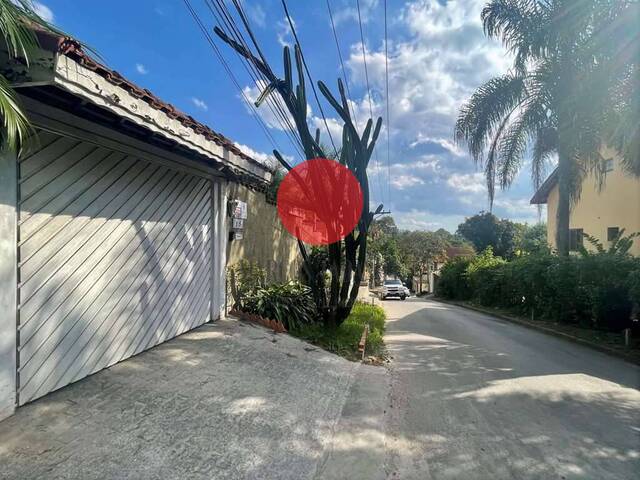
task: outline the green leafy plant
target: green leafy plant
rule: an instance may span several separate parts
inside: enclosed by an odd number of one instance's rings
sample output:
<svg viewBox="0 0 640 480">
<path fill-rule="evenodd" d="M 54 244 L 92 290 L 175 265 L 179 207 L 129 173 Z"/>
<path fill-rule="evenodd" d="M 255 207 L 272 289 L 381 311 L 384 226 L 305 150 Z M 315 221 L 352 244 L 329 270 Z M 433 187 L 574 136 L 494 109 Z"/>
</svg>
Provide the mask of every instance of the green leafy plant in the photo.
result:
<svg viewBox="0 0 640 480">
<path fill-rule="evenodd" d="M 369 332 L 366 345 L 366 351 L 367 355 L 382 356 L 384 347 L 383 338 L 385 327 L 386 314 L 384 310 L 378 306 L 356 301 L 350 314 L 338 328 L 328 329 L 317 323 L 302 325 L 289 333 L 350 359 L 355 360 L 359 359 L 358 346 L 365 325 L 369 325 Z"/>
<path fill-rule="evenodd" d="M 5 41 L 10 58 L 22 58 L 28 65 L 32 56 L 38 48 L 38 40 L 33 30 L 33 26 L 62 34 L 61 32 L 40 17 L 34 10 L 32 1 L 27 0 L 0 0 L 0 31 Z M 0 74 L 0 115 L 2 119 L 2 129 L 1 136 L 2 144 L 15 151 L 20 147 L 29 135 L 31 131 L 30 125 L 25 115 L 18 99 L 9 81 L 4 76 Z"/>
<path fill-rule="evenodd" d="M 233 265 L 227 267 L 227 277 L 231 295 L 233 300 L 233 308 L 242 310 L 247 297 L 266 285 L 266 271 L 256 263 L 244 259 Z"/>
<path fill-rule="evenodd" d="M 338 80 L 338 94 L 337 98 L 322 81 L 318 81 L 318 89 L 339 116 L 343 124 L 341 150 L 335 152 L 336 161 L 345 166 L 354 174 L 362 189 L 364 207 L 356 228 L 342 240 L 327 246 L 331 283 L 328 296 L 323 284 L 311 282 L 318 311 L 328 328 L 340 325 L 348 316 L 355 302 L 364 272 L 367 248 L 368 231 L 375 215 L 383 211 L 383 204 L 371 212 L 369 185 L 367 169 L 382 127 L 382 117 L 368 120 L 362 132 L 358 131 L 352 116 L 343 81 Z M 291 52 L 288 46 L 283 47 L 284 78 L 278 77 L 257 45 L 254 52 L 247 46 L 238 42 L 217 25 L 213 31 L 264 77 L 267 84 L 256 103 L 258 107 L 271 95 L 278 95 L 293 121 L 306 160 L 322 157 L 326 158 L 328 153 L 320 143 L 320 130 L 316 128 L 315 135 L 311 133 L 308 120 L 307 81 L 306 67 L 299 45 L 294 46 L 294 64 L 291 58 Z M 315 271 L 310 261 L 307 247 L 299 240 L 299 248 L 308 278 L 320 280 L 324 278 Z M 287 171 L 293 168 L 278 151 L 274 150 L 274 156 Z M 292 31 L 294 26 L 287 14 Z"/>
<path fill-rule="evenodd" d="M 457 300 L 470 300 L 485 306 L 500 308 L 538 319 L 547 319 L 566 324 L 577 324 L 602 330 L 617 331 L 631 326 L 632 308 L 640 301 L 640 260 L 631 256 L 604 251 L 583 256 L 561 257 L 545 252 L 518 257 L 510 262 L 505 262 L 485 252 L 473 260 L 448 262 L 442 270 L 442 275 L 436 290 L 437 296 Z"/>
<path fill-rule="evenodd" d="M 466 272 L 468 267 L 471 263 L 471 259 L 466 257 L 459 257 L 448 261 L 441 269 L 439 279 L 435 287 L 435 294 L 440 297 L 458 300 L 466 300 L 470 298 L 472 293 Z"/>
<path fill-rule="evenodd" d="M 584 238 L 594 247 L 597 254 L 623 255 L 627 255 L 633 244 L 635 238 L 640 237 L 640 232 L 635 232 L 625 236 L 624 234 L 626 229 L 622 228 L 618 233 L 614 239 L 610 243 L 609 247 L 607 249 L 599 239 L 591 235 L 583 233 Z M 578 250 L 582 256 L 587 257 L 594 254 L 581 245 Z"/>
<path fill-rule="evenodd" d="M 265 318 L 279 321 L 290 331 L 298 328 L 302 325 L 314 323 L 317 319 L 317 311 L 310 288 L 297 282 L 290 282 L 283 284 L 274 284 L 263 288 L 259 288 L 244 298 L 243 311 L 260 315 Z"/>
</svg>

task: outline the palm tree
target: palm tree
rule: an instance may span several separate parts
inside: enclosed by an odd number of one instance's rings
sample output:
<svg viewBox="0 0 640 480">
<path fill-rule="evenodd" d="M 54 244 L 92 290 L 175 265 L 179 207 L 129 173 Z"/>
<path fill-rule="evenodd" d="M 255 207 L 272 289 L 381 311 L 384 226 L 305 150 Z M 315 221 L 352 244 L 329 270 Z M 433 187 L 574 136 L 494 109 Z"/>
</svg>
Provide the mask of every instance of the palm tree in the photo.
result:
<svg viewBox="0 0 640 480">
<path fill-rule="evenodd" d="M 506 74 L 490 80 L 479 88 L 461 109 L 455 128 L 455 139 L 466 144 L 475 162 L 484 168 L 491 205 L 494 197 L 496 180 L 501 188 L 508 188 L 524 164 L 526 153 L 531 152 L 531 176 L 536 189 L 544 178 L 546 168 L 554 155 L 558 156 L 559 199 L 556 241 L 559 254 L 568 254 L 570 209 L 572 202 L 579 198 L 582 181 L 587 171 L 595 172 L 602 183 L 606 170 L 600 147 L 606 143 L 618 150 L 629 172 L 640 176 L 640 160 L 638 156 L 638 55 L 637 2 L 629 0 L 493 0 L 483 8 L 481 16 L 486 36 L 499 39 L 514 57 L 512 69 Z"/>
<path fill-rule="evenodd" d="M 38 46 L 37 38 L 31 27 L 35 25 L 48 30 L 55 30 L 34 11 L 31 1 L 25 0 L 0 0 L 0 31 L 7 46 L 8 53 L 11 58 L 20 57 L 28 63 L 30 57 Z M 0 115 L 2 119 L 2 129 L 0 133 L 0 139 L 2 147 L 6 146 L 15 151 L 25 140 L 29 131 L 29 123 L 20 105 L 17 97 L 7 78 L 0 74 Z"/>
</svg>

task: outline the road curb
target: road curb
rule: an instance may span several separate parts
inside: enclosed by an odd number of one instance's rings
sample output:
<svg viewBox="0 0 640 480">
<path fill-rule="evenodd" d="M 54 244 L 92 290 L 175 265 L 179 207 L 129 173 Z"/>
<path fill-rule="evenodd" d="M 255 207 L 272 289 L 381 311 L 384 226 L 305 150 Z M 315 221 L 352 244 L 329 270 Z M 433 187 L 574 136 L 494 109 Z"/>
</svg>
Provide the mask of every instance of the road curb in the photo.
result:
<svg viewBox="0 0 640 480">
<path fill-rule="evenodd" d="M 620 358 L 636 365 L 640 365 L 640 359 L 626 352 L 615 349 L 563 332 L 558 331 L 544 326 L 525 321 L 521 319 L 492 311 L 491 310 L 461 302 L 454 301 L 431 297 L 432 300 L 445 304 L 453 305 L 487 315 L 532 329 L 583 345 L 614 357 Z"/>
</svg>

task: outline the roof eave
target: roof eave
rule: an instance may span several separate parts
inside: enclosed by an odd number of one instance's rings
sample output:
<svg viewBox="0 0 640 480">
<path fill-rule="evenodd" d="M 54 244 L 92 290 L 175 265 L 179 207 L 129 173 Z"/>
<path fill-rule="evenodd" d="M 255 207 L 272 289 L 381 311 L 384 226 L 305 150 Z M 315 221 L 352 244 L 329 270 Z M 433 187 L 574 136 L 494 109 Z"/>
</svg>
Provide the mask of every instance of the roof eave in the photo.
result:
<svg viewBox="0 0 640 480">
<path fill-rule="evenodd" d="M 58 54 L 54 69 L 53 84 L 114 113 L 119 116 L 148 129 L 217 162 L 222 162 L 260 181 L 268 183 L 272 177 L 270 171 L 262 165 L 250 161 L 190 128 L 140 98 L 137 98 L 129 92 L 65 55 Z"/>
<path fill-rule="evenodd" d="M 557 183 L 558 173 L 556 168 L 542 184 L 534 194 L 530 201 L 530 204 L 537 205 L 548 204 L 548 197 L 551 191 Z"/>
</svg>

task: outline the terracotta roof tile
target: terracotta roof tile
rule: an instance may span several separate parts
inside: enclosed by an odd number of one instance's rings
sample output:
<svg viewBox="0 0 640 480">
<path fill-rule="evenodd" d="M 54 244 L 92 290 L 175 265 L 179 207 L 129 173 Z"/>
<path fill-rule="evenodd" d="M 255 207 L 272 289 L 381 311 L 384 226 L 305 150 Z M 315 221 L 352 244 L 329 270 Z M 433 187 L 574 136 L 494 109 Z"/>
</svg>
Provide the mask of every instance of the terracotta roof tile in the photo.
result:
<svg viewBox="0 0 640 480">
<path fill-rule="evenodd" d="M 84 51 L 80 42 L 72 38 L 66 37 L 57 37 L 57 51 L 100 75 L 109 82 L 124 89 L 133 96 L 144 101 L 154 108 L 161 111 L 173 119 L 177 120 L 184 126 L 188 128 L 232 152 L 236 155 L 270 172 L 268 167 L 242 152 L 232 141 L 179 110 L 172 105 L 160 99 L 147 89 L 139 87 L 116 71 L 109 68 L 97 61 Z M 44 32 L 38 32 L 40 38 Z"/>
</svg>

